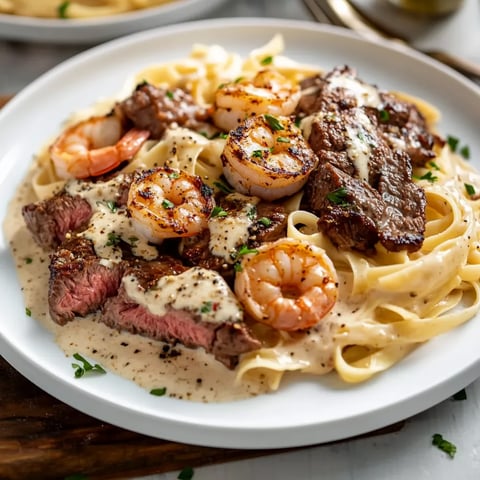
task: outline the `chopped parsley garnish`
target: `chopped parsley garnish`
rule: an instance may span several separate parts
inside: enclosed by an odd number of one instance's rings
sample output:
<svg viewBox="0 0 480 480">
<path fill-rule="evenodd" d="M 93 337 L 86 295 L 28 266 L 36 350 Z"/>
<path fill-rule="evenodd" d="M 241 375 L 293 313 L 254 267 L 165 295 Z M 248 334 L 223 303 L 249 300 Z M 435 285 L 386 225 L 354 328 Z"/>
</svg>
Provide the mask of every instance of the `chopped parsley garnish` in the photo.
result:
<svg viewBox="0 0 480 480">
<path fill-rule="evenodd" d="M 466 145 L 462 147 L 459 152 L 460 154 L 463 158 L 468 160 L 470 157 L 470 151 L 469 146 Z"/>
<path fill-rule="evenodd" d="M 221 206 L 216 206 L 212 209 L 211 213 L 211 217 L 224 217 L 228 216 L 228 212 L 224 210 Z"/>
<path fill-rule="evenodd" d="M 30 317 L 31 317 L 32 313 L 30 309 L 31 308 L 26 307 L 25 310 L 26 315 Z"/>
<path fill-rule="evenodd" d="M 108 241 L 106 242 L 106 246 L 114 246 L 114 247 L 118 246 L 121 240 L 121 237 L 117 234 L 114 232 L 109 232 L 108 235 Z"/>
<path fill-rule="evenodd" d="M 258 220 L 259 224 L 260 223 L 266 227 L 270 226 L 272 223 L 271 219 L 270 219 L 267 217 L 263 217 Z"/>
<path fill-rule="evenodd" d="M 241 77 L 237 77 L 234 81 L 234 83 L 238 83 L 242 81 L 244 78 L 243 76 L 239 76 Z"/>
<path fill-rule="evenodd" d="M 168 90 L 166 91 L 166 95 L 169 99 L 173 100 L 174 98 L 174 93 L 172 91 Z"/>
<path fill-rule="evenodd" d="M 67 15 L 67 10 L 71 2 L 69 1 L 65 1 L 61 3 L 57 8 L 58 17 L 61 18 L 68 18 Z"/>
<path fill-rule="evenodd" d="M 326 198 L 332 203 L 339 206 L 347 206 L 350 204 L 344 200 L 347 198 L 348 193 L 344 186 L 330 192 L 326 195 Z"/>
<path fill-rule="evenodd" d="M 222 132 L 217 136 L 222 139 L 226 139 L 228 137 L 228 133 Z"/>
<path fill-rule="evenodd" d="M 275 117 L 269 114 L 265 114 L 264 117 L 267 122 L 274 132 L 275 131 L 279 131 L 284 129 L 284 127 L 280 121 Z"/>
<path fill-rule="evenodd" d="M 434 161 L 430 161 L 432 162 L 429 162 L 429 166 L 430 166 L 435 170 L 439 171 L 440 169 L 440 168 Z"/>
<path fill-rule="evenodd" d="M 302 121 L 302 117 L 298 116 L 296 116 L 295 121 L 295 123 L 294 121 L 296 127 L 300 127 L 301 121 Z"/>
<path fill-rule="evenodd" d="M 212 307 L 213 303 L 212 301 L 204 301 L 200 309 L 201 313 L 208 313 L 212 311 Z"/>
<path fill-rule="evenodd" d="M 388 122 L 390 119 L 390 113 L 386 110 L 383 109 L 379 111 L 379 118 L 381 122 Z"/>
<path fill-rule="evenodd" d="M 87 374 L 96 373 L 103 374 L 107 374 L 103 367 L 98 364 L 93 365 L 78 353 L 76 353 L 72 356 L 82 364 L 82 365 L 75 363 L 70 364 L 75 370 L 74 374 L 75 378 L 79 378 Z"/>
<path fill-rule="evenodd" d="M 234 189 L 228 185 L 220 181 L 216 181 L 214 182 L 213 183 L 215 187 L 216 187 L 222 192 L 226 194 L 233 193 L 234 191 Z"/>
<path fill-rule="evenodd" d="M 178 179 L 180 175 L 179 172 L 174 172 L 176 171 L 172 172 L 167 176 L 171 179 Z"/>
<path fill-rule="evenodd" d="M 263 154 L 264 150 L 260 150 L 260 149 L 258 150 L 254 150 L 252 153 L 252 157 L 257 158 L 263 158 Z"/>
<path fill-rule="evenodd" d="M 458 392 L 454 394 L 451 398 L 455 401 L 462 401 L 467 399 L 466 389 L 463 389 Z"/>
<path fill-rule="evenodd" d="M 33 261 L 33 259 L 29 257 L 26 257 L 25 259 L 25 263 L 27 264 L 31 264 Z"/>
<path fill-rule="evenodd" d="M 476 192 L 474 186 L 470 184 L 465 183 L 464 185 L 466 190 L 467 194 L 471 196 L 475 194 Z"/>
<path fill-rule="evenodd" d="M 239 258 L 241 256 L 248 254 L 258 254 L 258 250 L 249 248 L 247 245 L 242 245 L 237 251 L 235 255 L 235 258 Z"/>
<path fill-rule="evenodd" d="M 448 135 L 446 140 L 452 152 L 456 152 L 460 145 L 460 139 L 456 137 L 449 135 Z M 463 145 L 458 151 L 458 152 L 464 159 L 468 160 L 470 157 L 470 150 L 468 145 Z"/>
<path fill-rule="evenodd" d="M 112 213 L 114 213 L 116 212 L 118 208 L 116 202 L 114 201 L 108 200 L 110 201 L 97 201 L 96 204 L 99 205 L 103 205 L 107 207 Z"/>
<path fill-rule="evenodd" d="M 447 440 L 444 439 L 441 434 L 434 434 L 432 437 L 432 444 L 437 447 L 441 450 L 446 453 L 452 458 L 454 458 L 457 449 L 456 446 Z"/>
<path fill-rule="evenodd" d="M 172 209 L 174 206 L 173 202 L 167 199 L 164 199 L 162 202 L 162 207 L 166 209 Z"/>
<path fill-rule="evenodd" d="M 434 176 L 432 172 L 430 170 L 423 175 L 421 176 L 415 176 L 413 177 L 419 180 L 426 180 L 432 183 L 438 180 L 438 177 Z"/>
<path fill-rule="evenodd" d="M 449 135 L 448 137 L 447 135 L 447 143 L 449 146 L 452 152 L 456 152 L 458 146 L 460 141 L 459 140 L 457 137 L 454 137 Z"/>
<path fill-rule="evenodd" d="M 177 477 L 178 480 L 190 480 L 192 479 L 194 475 L 194 471 L 193 468 L 189 467 L 185 467 L 179 474 Z"/>
<path fill-rule="evenodd" d="M 230 255 L 232 259 L 237 261 L 234 264 L 234 272 L 238 272 L 242 271 L 242 267 L 240 262 L 238 261 L 240 257 L 241 257 L 248 254 L 258 254 L 258 250 L 249 248 L 247 245 L 242 245 L 242 246 L 238 248 L 236 252 L 232 253 Z"/>
<path fill-rule="evenodd" d="M 252 206 L 248 211 L 247 214 L 248 219 L 252 221 L 256 218 L 257 213 L 257 209 L 256 206 Z"/>
<path fill-rule="evenodd" d="M 268 65 L 272 63 L 273 61 L 273 56 L 267 56 L 260 61 L 261 65 Z"/>
<path fill-rule="evenodd" d="M 290 143 L 290 139 L 286 138 L 287 137 L 283 137 L 279 136 L 281 137 L 277 137 L 277 142 L 282 143 Z"/>
<path fill-rule="evenodd" d="M 131 246 L 135 246 L 135 245 L 139 240 L 139 238 L 134 236 L 132 236 L 128 238 L 129 243 Z"/>
<path fill-rule="evenodd" d="M 157 396 L 164 396 L 166 393 L 166 387 L 160 387 L 162 388 L 157 388 L 151 389 L 149 393 L 152 395 Z"/>
</svg>

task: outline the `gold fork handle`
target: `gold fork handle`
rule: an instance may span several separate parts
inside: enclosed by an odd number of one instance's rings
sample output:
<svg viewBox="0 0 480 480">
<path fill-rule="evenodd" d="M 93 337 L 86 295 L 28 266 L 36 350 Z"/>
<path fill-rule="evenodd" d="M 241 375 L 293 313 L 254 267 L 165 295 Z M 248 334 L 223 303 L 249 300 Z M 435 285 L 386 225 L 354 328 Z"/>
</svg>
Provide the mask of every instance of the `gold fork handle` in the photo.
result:
<svg viewBox="0 0 480 480">
<path fill-rule="evenodd" d="M 330 23 L 334 25 L 349 28 L 364 37 L 378 41 L 390 41 L 408 48 L 413 48 L 405 39 L 400 38 L 362 13 L 357 9 L 347 0 L 304 0 L 304 4 L 308 7 L 313 17 L 318 21 L 324 23 Z M 417 50 L 456 70 L 471 79 L 480 82 L 480 65 L 466 59 L 441 51 L 427 51 Z"/>
</svg>

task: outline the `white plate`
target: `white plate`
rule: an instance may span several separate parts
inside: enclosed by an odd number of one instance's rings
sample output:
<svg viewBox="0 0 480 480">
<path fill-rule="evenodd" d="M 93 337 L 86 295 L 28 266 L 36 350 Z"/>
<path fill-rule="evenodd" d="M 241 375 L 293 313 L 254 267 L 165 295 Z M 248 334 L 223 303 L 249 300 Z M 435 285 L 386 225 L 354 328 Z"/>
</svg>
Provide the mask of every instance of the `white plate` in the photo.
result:
<svg viewBox="0 0 480 480">
<path fill-rule="evenodd" d="M 90 44 L 98 43 L 124 35 L 156 27 L 197 18 L 201 18 L 226 0 L 175 0 L 170 3 L 150 8 L 109 16 L 84 19 L 49 19 L 14 15 L 0 14 L 0 38 L 14 40 L 47 42 L 51 43 Z"/>
<path fill-rule="evenodd" d="M 0 237 L 0 351 L 17 370 L 49 393 L 78 409 L 103 420 L 144 434 L 188 443 L 222 447 L 259 448 L 298 446 L 336 440 L 376 429 L 417 413 L 441 401 L 479 376 L 480 356 L 478 341 L 480 333 L 480 318 L 476 318 L 459 328 L 424 345 L 392 369 L 366 383 L 354 386 L 342 384 L 334 375 L 323 377 L 292 377 L 275 393 L 241 401 L 222 404 L 198 404 L 164 397 L 160 399 L 131 383 L 112 374 L 83 381 L 74 380 L 69 363 L 50 335 L 26 315 L 13 264 L 4 237 Z M 469 144 L 473 158 L 479 156 L 480 90 L 449 70 L 417 54 L 367 42 L 348 32 L 311 23 L 270 20 L 235 19 L 189 23 L 150 31 L 117 40 L 84 53 L 55 68 L 21 92 L 0 114 L 0 219 L 5 217 L 6 204 L 25 173 L 32 156 L 45 139 L 57 132 L 61 121 L 71 112 L 119 90 L 127 76 L 148 64 L 186 56 L 193 42 L 216 43 L 243 54 L 265 43 L 277 32 L 284 33 L 288 56 L 326 68 L 342 63 L 357 67 L 362 78 L 386 88 L 407 91 L 437 105 L 444 112 L 439 131 L 460 136 L 463 142 Z"/>
</svg>

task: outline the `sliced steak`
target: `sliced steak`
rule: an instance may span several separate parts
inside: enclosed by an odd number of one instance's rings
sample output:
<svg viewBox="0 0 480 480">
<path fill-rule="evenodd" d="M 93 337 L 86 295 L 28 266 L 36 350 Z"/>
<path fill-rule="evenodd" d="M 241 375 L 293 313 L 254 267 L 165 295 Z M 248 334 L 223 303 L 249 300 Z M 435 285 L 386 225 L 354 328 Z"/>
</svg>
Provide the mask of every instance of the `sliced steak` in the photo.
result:
<svg viewBox="0 0 480 480">
<path fill-rule="evenodd" d="M 204 317 L 201 312 L 191 307 L 187 309 L 176 309 L 172 306 L 174 298 L 168 299 L 161 314 L 154 313 L 150 308 L 130 296 L 124 284 L 136 277 L 138 283 L 138 290 L 143 291 L 155 289 L 159 279 L 166 275 L 177 275 L 187 269 L 173 259 L 164 258 L 157 262 L 150 262 L 144 265 L 140 263 L 126 268 L 124 281 L 121 286 L 117 295 L 108 299 L 102 308 L 102 319 L 108 326 L 155 339 L 172 343 L 179 342 L 188 347 L 193 348 L 202 347 L 229 368 L 233 368 L 237 363 L 239 354 L 260 348 L 260 342 L 252 336 L 244 323 L 237 321 L 205 321 Z M 195 288 L 191 285 L 187 288 Z"/>
<path fill-rule="evenodd" d="M 105 266 L 100 258 L 96 256 L 92 242 L 84 237 L 73 236 L 68 239 L 51 255 L 49 288 L 48 295 L 49 310 L 52 318 L 58 324 L 63 325 L 77 316 L 84 316 L 97 310 L 105 301 L 108 297 L 117 294 L 124 268 L 122 263 Z"/>
<path fill-rule="evenodd" d="M 138 86 L 131 96 L 124 101 L 120 102 L 118 106 L 122 112 L 137 128 L 149 130 L 151 133 L 151 138 L 156 139 L 160 138 L 168 127 L 173 124 L 196 130 L 199 125 L 210 117 L 210 113 L 208 109 L 196 104 L 192 96 L 184 90 L 180 88 L 173 88 L 168 90 L 164 88 L 158 88 L 145 82 Z"/>
<path fill-rule="evenodd" d="M 87 201 L 79 196 L 72 196 L 63 191 L 48 199 L 26 205 L 22 209 L 22 214 L 27 227 L 31 233 L 36 243 L 46 250 L 52 249 L 60 245 L 67 233 L 86 227 L 92 214 L 92 209 Z"/>
<path fill-rule="evenodd" d="M 412 146 L 412 153 L 424 162 L 431 158 L 427 145 L 433 146 L 423 118 L 415 107 L 399 101 L 358 79 L 352 69 L 345 67 L 335 69 L 323 78 L 315 77 L 305 83 L 305 94 L 299 105 L 299 114 L 303 116 L 302 129 L 312 148 L 320 159 L 319 167 L 309 177 L 303 198 L 304 206 L 319 215 L 319 226 L 338 247 L 371 252 L 379 240 L 385 248 L 391 251 L 407 250 L 416 251 L 422 246 L 425 227 L 425 195 L 422 189 L 412 182 L 412 162 L 408 146 Z M 391 117 L 382 115 L 384 98 L 389 100 L 389 108 L 397 108 Z M 419 144 L 420 135 L 430 138 L 423 146 Z M 395 132 L 398 136 L 391 140 Z"/>
<path fill-rule="evenodd" d="M 74 180 L 67 182 L 63 190 L 49 198 L 26 205 L 22 209 L 23 218 L 36 243 L 46 250 L 51 250 L 59 246 L 64 240 L 68 233 L 81 231 L 86 228 L 93 213 L 92 207 L 87 198 L 93 190 L 97 191 L 99 198 L 109 198 L 114 204 L 121 206 L 127 204 L 128 192 L 132 179 L 132 174 L 120 174 L 110 178 L 106 177 L 101 182 L 99 178 L 94 182 L 90 181 Z"/>
</svg>

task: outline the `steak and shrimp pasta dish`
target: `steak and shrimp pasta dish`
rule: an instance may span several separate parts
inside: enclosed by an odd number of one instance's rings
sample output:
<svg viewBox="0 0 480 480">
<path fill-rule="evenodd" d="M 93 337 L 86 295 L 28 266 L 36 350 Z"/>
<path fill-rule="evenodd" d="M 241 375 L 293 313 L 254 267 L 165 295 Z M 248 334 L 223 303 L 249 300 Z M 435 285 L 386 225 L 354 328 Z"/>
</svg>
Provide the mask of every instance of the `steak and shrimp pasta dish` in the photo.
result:
<svg viewBox="0 0 480 480">
<path fill-rule="evenodd" d="M 68 358 L 88 359 L 149 389 L 159 388 L 170 397 L 208 402 L 244 398 L 280 389 L 282 377 L 331 374 L 350 384 L 363 382 L 397 364 L 416 347 L 474 317 L 479 308 L 480 251 L 478 217 L 480 206 L 480 174 L 464 159 L 470 152 L 456 148 L 454 140 L 435 128 L 440 112 L 425 100 L 366 81 L 369 72 L 357 72 L 354 65 L 339 64 L 331 69 L 304 64 L 284 55 L 283 37 L 277 36 L 244 58 L 217 45 L 195 45 L 185 59 L 148 66 L 133 75 L 116 95 L 92 105 L 81 105 L 37 153 L 27 177 L 10 205 L 6 226 L 29 315 L 50 330 Z"/>
</svg>

